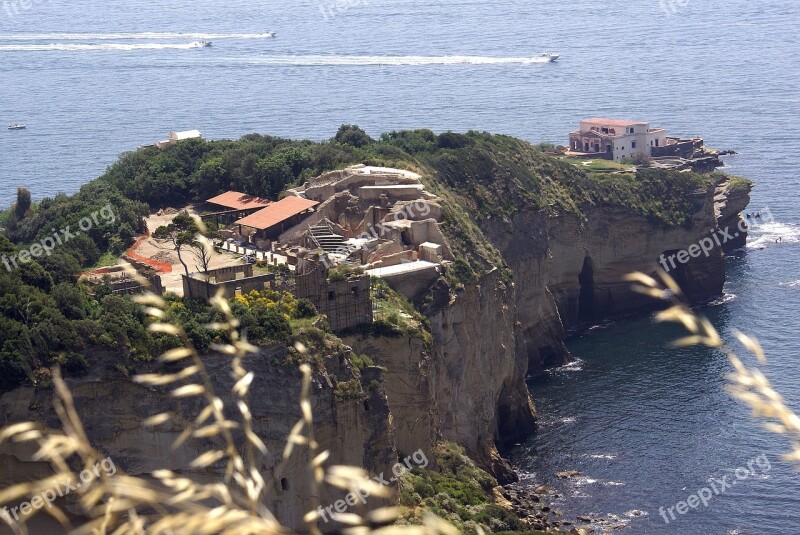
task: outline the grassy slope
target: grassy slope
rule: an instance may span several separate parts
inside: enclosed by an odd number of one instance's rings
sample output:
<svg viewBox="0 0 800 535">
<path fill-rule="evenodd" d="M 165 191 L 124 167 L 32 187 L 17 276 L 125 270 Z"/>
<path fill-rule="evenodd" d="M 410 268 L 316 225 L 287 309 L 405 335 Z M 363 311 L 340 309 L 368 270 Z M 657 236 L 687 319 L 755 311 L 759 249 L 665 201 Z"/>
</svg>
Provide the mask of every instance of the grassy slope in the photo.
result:
<svg viewBox="0 0 800 535">
<path fill-rule="evenodd" d="M 697 205 L 693 195 L 707 191 L 718 179 L 712 176 L 652 170 L 618 174 L 598 173 L 592 174 L 544 153 L 528 143 L 508 136 L 470 133 L 462 137 L 462 147 L 417 154 L 428 187 L 444 199 L 445 217 L 443 228 L 446 235 L 453 240 L 455 252 L 476 271 L 491 265 L 498 266 L 502 264 L 498 254 L 491 246 L 480 231 L 481 223 L 489 219 L 507 217 L 526 209 L 541 210 L 551 214 L 560 213 L 583 214 L 589 206 L 604 204 L 620 206 L 649 219 L 654 225 L 677 226 L 688 224 Z"/>
</svg>

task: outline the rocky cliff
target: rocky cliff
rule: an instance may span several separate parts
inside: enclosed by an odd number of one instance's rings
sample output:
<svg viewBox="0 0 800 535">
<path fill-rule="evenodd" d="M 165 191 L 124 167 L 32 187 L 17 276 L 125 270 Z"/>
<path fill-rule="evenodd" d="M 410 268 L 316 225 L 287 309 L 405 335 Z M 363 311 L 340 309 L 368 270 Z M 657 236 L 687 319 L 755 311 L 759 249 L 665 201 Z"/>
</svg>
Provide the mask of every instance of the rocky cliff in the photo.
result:
<svg viewBox="0 0 800 535">
<path fill-rule="evenodd" d="M 631 291 L 622 278 L 633 270 L 654 273 L 659 269 L 670 272 L 694 304 L 720 296 L 725 279 L 723 256 L 733 244 L 720 239 L 720 231 L 737 220 L 748 200 L 749 182 L 717 174 L 705 175 L 645 169 L 632 173 L 592 173 L 561 158 L 545 155 L 528 144 L 509 137 L 470 132 L 448 150 L 419 156 L 424 168 L 420 181 L 438 197 L 442 210 L 441 227 L 457 260 L 445 277 L 449 287 L 440 281 L 417 304 L 429 320 L 433 341 L 431 350 L 374 339 L 349 340 L 369 353 L 382 355 L 380 362 L 387 367 L 389 405 L 396 422 L 409 428 L 416 442 L 431 436 L 453 439 L 466 446 L 469 453 L 502 480 L 512 477 L 495 453 L 534 429 L 535 414 L 524 380 L 526 375 L 569 360 L 565 342 L 568 330 L 607 318 L 653 308 L 657 303 Z M 407 399 L 413 399 L 414 410 L 404 414 Z"/>
<path fill-rule="evenodd" d="M 398 451 L 431 450 L 436 442 L 444 439 L 462 444 L 471 456 L 503 482 L 513 481 L 516 477 L 507 462 L 503 460 L 497 448 L 498 440 L 523 436 L 533 430 L 535 423 L 534 407 L 524 381 L 528 362 L 520 358 L 516 345 L 520 337 L 515 324 L 516 311 L 513 288 L 503 283 L 496 270 L 484 276 L 478 284 L 471 284 L 452 295 L 444 285 L 433 290 L 440 302 L 429 318 L 433 343 L 429 348 L 419 339 L 362 336 L 345 339 L 358 352 L 366 352 L 387 368 L 386 392 L 396 427 Z"/>
<path fill-rule="evenodd" d="M 723 254 L 737 247 L 730 242 L 726 243 L 721 229 L 734 229 L 741 218 L 739 214 L 749 202 L 749 186 L 731 193 L 727 180 L 706 191 L 697 192 L 693 199 L 694 209 L 688 224 L 672 227 L 658 224 L 618 206 L 598 205 L 586 208 L 583 215 L 567 214 L 548 216 L 537 210 L 523 210 L 508 218 L 489 221 L 483 225 L 483 230 L 514 272 L 514 295 L 521 338 L 516 345 L 527 355 L 529 373 L 564 361 L 567 355 L 563 342 L 565 331 L 578 325 L 649 308 L 654 304 L 650 299 L 632 292 L 621 277 L 635 270 L 653 274 L 658 269 L 666 270 L 677 280 L 693 303 L 703 302 L 721 294 L 725 278 Z M 737 243 L 744 243 L 746 232 L 737 232 Z M 686 250 L 686 263 L 676 254 Z"/>
<path fill-rule="evenodd" d="M 201 481 L 221 481 L 225 466 L 217 464 L 204 471 L 189 468 L 190 461 L 215 447 L 211 440 L 191 440 L 176 450 L 170 445 L 203 409 L 198 397 L 177 404 L 164 389 L 146 387 L 107 371 L 114 357 L 109 355 L 92 355 L 98 364 L 87 377 L 68 380 L 77 408 L 91 442 L 112 459 L 117 468 L 131 475 L 144 475 L 158 469 L 169 469 L 179 473 L 190 473 Z M 372 367 L 355 373 L 346 354 L 333 354 L 323 359 L 324 368 L 317 368 L 312 386 L 312 400 L 316 440 L 331 453 L 330 464 L 362 466 L 372 474 L 388 474 L 397 460 L 394 432 L 383 386 L 382 370 Z M 287 363 L 285 348 L 255 354 L 244 361 L 245 367 L 255 373 L 249 401 L 254 431 L 264 440 L 269 452 L 261 461 L 262 476 L 275 483 L 267 492 L 266 504 L 286 525 L 300 528 L 304 514 L 312 509 L 308 450 L 298 446 L 288 461 L 281 465 L 281 456 L 291 429 L 300 418 L 300 374 L 295 364 Z M 52 408 L 53 390 L 23 387 L 0 397 L 0 427 L 16 422 L 32 420 L 42 422 L 54 429 L 61 429 Z M 4 443 L 0 448 L 0 486 L 50 474 L 49 465 L 30 461 L 34 451 L 30 447 Z M 218 395 L 229 402 L 232 382 L 227 358 L 210 356 L 205 361 Z M 144 428 L 142 422 L 146 417 L 167 410 L 174 410 L 175 420 L 155 429 Z M 325 506 L 343 497 L 343 492 L 324 487 L 317 502 Z M 359 382 L 361 390 L 346 396 L 337 393 L 337 384 L 354 380 Z M 386 504 L 382 499 L 371 498 L 367 505 L 371 509 Z M 232 414 L 237 410 L 229 403 Z"/>
<path fill-rule="evenodd" d="M 513 272 L 513 283 L 506 283 L 495 268 L 455 293 L 441 283 L 433 287 L 425 307 L 433 337 L 433 346 L 427 349 L 421 340 L 404 338 L 351 337 L 346 340 L 359 352 L 370 354 L 387 369 L 387 398 L 394 419 L 399 451 L 423 448 L 442 438 L 457 441 L 484 467 L 504 482 L 515 477 L 497 452 L 535 429 L 535 412 L 524 379 L 527 374 L 565 362 L 569 356 L 564 343 L 568 329 L 605 318 L 650 309 L 658 304 L 631 291 L 623 276 L 635 270 L 650 273 L 665 268 L 660 261 L 685 250 L 689 261 L 665 265 L 695 304 L 721 295 L 725 277 L 723 254 L 727 249 L 713 241 L 706 253 L 691 247 L 737 220 L 739 212 L 747 205 L 749 188 L 731 193 L 727 181 L 693 195 L 691 217 L 685 226 L 665 226 L 618 206 L 600 205 L 584 208 L 584 217 L 573 214 L 549 215 L 541 210 L 521 210 L 511 217 L 484 222 L 480 227 Z"/>
</svg>

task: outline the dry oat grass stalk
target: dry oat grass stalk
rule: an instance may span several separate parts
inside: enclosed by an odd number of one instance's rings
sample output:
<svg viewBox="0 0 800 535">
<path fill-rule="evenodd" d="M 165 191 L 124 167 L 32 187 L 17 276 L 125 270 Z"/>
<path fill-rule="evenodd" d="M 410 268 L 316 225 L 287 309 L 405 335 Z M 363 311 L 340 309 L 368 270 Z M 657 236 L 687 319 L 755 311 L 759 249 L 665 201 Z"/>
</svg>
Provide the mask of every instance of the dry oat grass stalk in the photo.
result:
<svg viewBox="0 0 800 535">
<path fill-rule="evenodd" d="M 276 481 L 266 481 L 258 469 L 258 462 L 267 452 L 266 446 L 253 430 L 247 395 L 254 376 L 244 368 L 243 358 L 257 349 L 240 335 L 238 322 L 225 299 L 218 295 L 211 302 L 222 314 L 225 320 L 207 327 L 225 334 L 230 343 L 216 346 L 216 352 L 228 356 L 234 385 L 228 397 L 216 393 L 205 364 L 181 326 L 167 321 L 165 300 L 154 294 L 148 293 L 135 298 L 154 321 L 149 327 L 152 331 L 178 336 L 184 344 L 160 356 L 160 361 L 179 371 L 142 375 L 133 378 L 136 382 L 156 388 L 166 388 L 177 402 L 191 398 L 201 398 L 204 407 L 176 440 L 172 447 L 179 448 L 192 439 L 212 440 L 217 446 L 191 461 L 191 467 L 200 470 L 214 465 L 225 468 L 223 477 L 212 483 L 202 483 L 168 470 L 158 470 L 146 477 L 128 475 L 117 469 L 113 477 L 102 473 L 73 492 L 86 520 L 74 527 L 67 513 L 57 506 L 40 508 L 18 522 L 2 517 L 17 534 L 27 534 L 26 522 L 33 516 L 43 512 L 55 518 L 65 529 L 77 534 L 267 534 L 290 533 L 265 505 L 265 496 L 276 487 Z M 91 445 L 77 412 L 69 389 L 56 368 L 53 373 L 56 394 L 53 401 L 63 429 L 54 431 L 34 422 L 15 423 L 0 431 L 0 442 L 33 443 L 38 447 L 33 459 L 50 463 L 56 474 L 33 482 L 22 483 L 0 490 L 0 504 L 17 504 L 61 483 L 78 481 L 80 470 L 93 467 L 107 456 Z M 294 474 L 298 477 L 309 477 L 312 497 L 318 497 L 321 485 L 329 485 L 350 491 L 361 488 L 376 497 L 389 496 L 389 489 L 371 480 L 364 470 L 356 467 L 325 466 L 329 455 L 314 438 L 310 390 L 313 370 L 306 364 L 302 364 L 301 415 L 288 437 L 276 474 L 297 448 L 307 448 L 311 458 L 307 474 Z M 338 520 L 350 526 L 344 533 L 411 533 L 415 534 L 458 533 L 449 524 L 431 516 L 423 526 L 391 526 L 373 530 L 369 526 L 385 526 L 396 518 L 396 507 L 372 511 L 365 519 L 353 514 L 340 515 Z M 153 428 L 177 421 L 172 412 L 162 412 L 147 419 L 143 424 Z M 318 534 L 316 502 L 305 518 L 306 532 Z M 238 411 L 225 411 L 225 397 L 234 401 Z M 244 437 L 243 443 L 236 443 L 234 432 Z"/>
<path fill-rule="evenodd" d="M 720 350 L 726 354 L 734 370 L 726 376 L 730 382 L 726 389 L 734 398 L 748 405 L 752 410 L 752 417 L 763 421 L 763 426 L 771 432 L 785 435 L 791 443 L 792 451 L 783 456 L 784 460 L 792 462 L 800 469 L 800 420 L 793 410 L 785 404 L 783 398 L 772 386 L 764 374 L 756 367 L 748 367 L 729 345 L 721 337 L 717 331 L 707 319 L 698 315 L 686 304 L 686 300 L 678 284 L 666 272 L 660 271 L 657 275 L 660 281 L 642 273 L 632 273 L 625 278 L 634 284 L 634 290 L 654 298 L 670 302 L 671 306 L 655 315 L 656 321 L 680 323 L 687 331 L 689 335 L 673 342 L 673 347 L 682 347 L 700 345 Z M 757 340 L 739 331 L 734 331 L 734 335 L 747 351 L 753 355 L 758 363 L 762 365 L 766 364 L 767 360 L 763 350 Z"/>
</svg>

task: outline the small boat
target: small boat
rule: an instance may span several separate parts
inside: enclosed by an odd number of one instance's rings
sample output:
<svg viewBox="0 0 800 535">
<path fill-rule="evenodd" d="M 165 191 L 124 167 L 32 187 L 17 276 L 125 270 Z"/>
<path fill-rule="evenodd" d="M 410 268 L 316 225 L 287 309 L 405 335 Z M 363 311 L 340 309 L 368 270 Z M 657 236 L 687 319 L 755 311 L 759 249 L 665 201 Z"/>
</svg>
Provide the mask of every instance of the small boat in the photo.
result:
<svg viewBox="0 0 800 535">
<path fill-rule="evenodd" d="M 8 129 L 11 130 L 19 130 L 26 129 L 28 125 L 24 124 L 17 123 L 13 123 L 8 125 Z"/>
<path fill-rule="evenodd" d="M 539 58 L 544 59 L 550 62 L 555 62 L 560 56 L 560 55 L 549 53 L 542 53 L 535 57 Z"/>
<path fill-rule="evenodd" d="M 276 37 L 277 33 L 275 32 L 266 32 L 260 35 L 263 37 L 266 38 L 272 38 Z"/>
<path fill-rule="evenodd" d="M 196 41 L 191 45 L 195 48 L 200 48 L 211 47 L 213 42 L 209 41 Z"/>
</svg>

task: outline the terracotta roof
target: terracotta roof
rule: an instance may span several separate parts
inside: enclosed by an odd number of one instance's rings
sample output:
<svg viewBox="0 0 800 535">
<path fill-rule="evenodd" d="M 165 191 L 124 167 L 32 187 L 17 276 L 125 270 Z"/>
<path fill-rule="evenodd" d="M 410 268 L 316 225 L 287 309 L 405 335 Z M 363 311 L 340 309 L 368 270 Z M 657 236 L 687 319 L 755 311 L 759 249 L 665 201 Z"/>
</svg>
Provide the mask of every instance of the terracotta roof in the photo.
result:
<svg viewBox="0 0 800 535">
<path fill-rule="evenodd" d="M 601 118 L 592 118 L 590 119 L 586 119 L 580 122 L 585 122 L 599 124 L 606 126 L 617 126 L 621 127 L 637 125 L 646 124 L 646 122 L 640 121 L 633 121 L 613 119 Z"/>
<path fill-rule="evenodd" d="M 289 196 L 236 222 L 236 224 L 245 226 L 259 230 L 267 229 L 274 226 L 319 204 L 318 202 L 294 196 Z"/>
<path fill-rule="evenodd" d="M 209 203 L 219 205 L 235 210 L 257 209 L 271 204 L 269 200 L 234 191 L 229 191 L 206 201 Z"/>
</svg>

